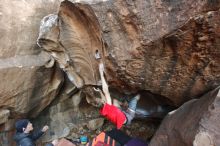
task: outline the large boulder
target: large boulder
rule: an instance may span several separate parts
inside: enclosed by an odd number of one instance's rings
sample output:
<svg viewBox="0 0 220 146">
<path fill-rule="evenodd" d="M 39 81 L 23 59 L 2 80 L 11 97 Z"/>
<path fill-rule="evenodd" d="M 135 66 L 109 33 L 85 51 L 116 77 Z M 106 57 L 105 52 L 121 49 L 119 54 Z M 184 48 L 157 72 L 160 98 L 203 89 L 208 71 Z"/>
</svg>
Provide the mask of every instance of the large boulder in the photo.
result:
<svg viewBox="0 0 220 146">
<path fill-rule="evenodd" d="M 44 24 L 48 24 L 52 19 L 56 17 L 56 21 L 51 25 L 45 25 L 50 27 L 47 32 L 43 28 L 38 39 L 38 44 L 55 58 L 63 70 L 66 71 L 70 79 L 77 87 L 82 88 L 88 95 L 93 96 L 92 90 L 87 88 L 90 85 L 99 85 L 98 63 L 103 62 L 105 66 L 105 71 L 108 82 L 112 88 L 127 94 L 135 93 L 141 90 L 147 90 L 165 97 L 172 101 L 172 104 L 177 106 L 182 104 L 191 98 L 195 98 L 216 87 L 220 83 L 219 50 L 219 24 L 218 20 L 220 3 L 217 1 L 171 1 L 167 2 L 163 1 L 130 1 L 119 0 L 115 1 L 109 1 L 92 4 L 75 4 L 69 1 L 62 2 L 57 16 L 48 16 L 43 19 Z"/>
<path fill-rule="evenodd" d="M 97 48 L 102 53 L 102 60 L 105 64 L 106 70 L 106 75 L 111 86 L 125 93 L 135 92 L 139 90 L 148 90 L 152 92 L 166 97 L 173 101 L 173 105 L 180 105 L 189 99 L 187 97 L 193 98 L 198 97 L 220 84 L 220 68 L 219 64 L 220 60 L 219 44 L 219 9 L 220 5 L 219 1 L 211 1 L 207 0 L 193 1 L 186 0 L 180 1 L 145 1 L 141 0 L 135 1 L 130 1 L 119 0 L 115 1 L 109 1 L 105 3 L 101 3 L 91 6 L 98 20 L 100 28 L 98 30 L 90 25 L 90 30 L 95 30 L 98 35 L 101 28 L 102 35 L 102 44 L 104 44 L 101 49 Z M 87 10 L 85 5 L 75 5 L 74 7 L 78 9 L 85 18 L 89 21 L 91 17 L 91 9 Z M 62 7 L 66 5 L 72 5 L 66 2 L 61 5 L 60 13 L 64 15 Z M 92 51 L 94 56 L 95 51 Z M 90 41 L 92 45 L 94 43 Z"/>
<path fill-rule="evenodd" d="M 1 78 L 0 87 L 0 113 L 1 117 L 0 124 L 0 130 L 11 130 L 6 127 L 11 127 L 15 124 L 13 119 L 26 116 L 35 117 L 44 109 L 48 106 L 58 93 L 63 81 L 63 74 L 59 68 L 55 66 L 49 66 L 47 65 L 54 61 L 48 53 L 44 52 L 37 46 L 36 41 L 40 24 L 40 20 L 46 15 L 57 11 L 60 2 L 55 0 L 50 1 L 38 0 L 40 1 L 28 0 L 21 1 L 15 0 L 8 1 L 6 0 L 2 0 L 0 4 L 0 20 L 1 24 L 0 33 L 1 34 L 0 39 L 0 80 Z M 11 126 L 7 125 L 11 123 Z M 0 145 L 5 145 L 1 143 Z M 5 141 L 0 140 L 1 142 Z"/>
<path fill-rule="evenodd" d="M 209 146 L 220 145 L 220 140 L 219 142 L 220 134 L 220 130 L 219 132 L 220 127 L 219 123 L 220 109 L 220 90 L 219 92 L 220 86 L 214 90 L 206 94 L 199 99 L 194 99 L 184 104 L 178 109 L 169 113 L 165 118 L 154 136 L 150 142 L 150 146 L 205 146 Z"/>
</svg>

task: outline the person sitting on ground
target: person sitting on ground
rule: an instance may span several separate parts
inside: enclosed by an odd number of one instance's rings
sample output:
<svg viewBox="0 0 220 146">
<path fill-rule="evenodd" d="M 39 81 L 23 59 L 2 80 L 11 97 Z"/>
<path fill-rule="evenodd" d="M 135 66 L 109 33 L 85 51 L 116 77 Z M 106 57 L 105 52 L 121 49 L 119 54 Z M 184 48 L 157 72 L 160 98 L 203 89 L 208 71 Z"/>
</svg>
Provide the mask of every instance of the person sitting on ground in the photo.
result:
<svg viewBox="0 0 220 146">
<path fill-rule="evenodd" d="M 14 136 L 14 140 L 16 141 L 17 146 L 35 146 L 35 141 L 41 137 L 49 128 L 46 124 L 42 129 L 42 130 L 39 131 L 35 133 L 32 133 L 32 132 L 34 129 L 32 123 L 27 119 L 21 119 L 17 121 L 16 121 L 15 125 L 16 129 L 16 132 Z M 54 140 L 53 142 L 46 145 L 47 146 L 55 146 L 57 144 L 57 140 Z"/>
<path fill-rule="evenodd" d="M 114 104 L 118 102 L 114 102 L 112 105 L 112 100 L 109 92 L 107 83 L 104 76 L 104 67 L 102 63 L 100 63 L 99 66 L 99 70 L 101 78 L 102 84 L 102 86 L 103 94 L 101 90 L 97 89 L 94 89 L 100 93 L 103 104 L 104 104 L 100 111 L 100 114 L 107 118 L 109 120 L 116 125 L 117 129 L 119 129 L 121 128 L 123 124 L 128 125 L 130 124 L 133 119 L 135 115 L 136 107 L 137 103 L 140 98 L 140 95 L 138 94 L 129 101 L 128 109 L 126 111 L 122 111 L 118 104 Z"/>
</svg>

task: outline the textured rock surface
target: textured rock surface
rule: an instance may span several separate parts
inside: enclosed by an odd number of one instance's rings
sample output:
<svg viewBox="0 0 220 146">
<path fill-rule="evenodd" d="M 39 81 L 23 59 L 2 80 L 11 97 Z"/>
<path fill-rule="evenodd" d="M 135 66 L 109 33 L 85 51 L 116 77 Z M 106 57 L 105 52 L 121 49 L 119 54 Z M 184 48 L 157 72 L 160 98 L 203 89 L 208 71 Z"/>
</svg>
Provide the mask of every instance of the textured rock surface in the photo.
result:
<svg viewBox="0 0 220 146">
<path fill-rule="evenodd" d="M 77 125 L 76 118 L 81 117 L 81 121 L 85 120 L 88 115 L 75 114 L 79 109 L 79 105 L 83 95 L 73 85 L 81 89 L 92 103 L 96 95 L 90 85 L 100 85 L 97 66 L 100 61 L 104 62 L 106 76 L 110 86 L 125 94 L 134 93 L 141 90 L 147 90 L 165 97 L 172 101 L 172 105 L 180 105 L 189 99 L 197 97 L 214 88 L 220 83 L 220 58 L 219 39 L 220 29 L 219 20 L 220 14 L 219 10 L 220 4 L 219 0 L 198 0 L 164 1 L 158 0 L 152 1 L 138 0 L 134 1 L 128 0 L 88 0 L 89 4 L 74 4 L 65 0 L 58 9 L 61 0 L 43 1 L 25 0 L 21 1 L 15 0 L 2 0 L 0 6 L 0 20 L 1 24 L 0 33 L 0 75 L 1 79 L 0 88 L 0 112 L 10 110 L 10 115 L 3 114 L 3 120 L 8 122 L 0 125 L 0 131 L 6 131 L 11 130 L 15 118 L 22 116 L 36 117 L 44 108 L 50 104 L 57 94 L 63 81 L 63 75 L 60 69 L 56 67 L 55 60 L 71 81 L 62 87 L 67 86 L 66 90 L 60 93 L 60 98 L 57 104 L 52 106 L 46 119 L 53 130 L 44 138 L 45 142 L 56 136 L 61 137 L 70 134 L 71 130 L 78 134 L 82 131 L 87 123 L 83 123 L 79 129 L 73 127 Z M 12 132 L 0 132 L 0 145 L 7 146 L 12 144 L 8 140 Z M 197 135 L 194 142 L 198 145 L 201 138 L 209 139 L 210 135 L 205 132 Z M 38 37 L 38 31 L 42 17 L 47 27 L 42 28 Z M 102 59 L 94 58 L 98 53 Z M 39 45 L 43 48 L 38 47 L 36 43 L 37 37 Z M 140 127 L 143 135 L 145 129 Z M 71 0 L 76 3 L 80 0 Z M 43 16 L 54 13 L 48 17 Z M 47 23 L 52 18 L 53 22 Z"/>
<path fill-rule="evenodd" d="M 1 110 L 0 113 L 0 124 L 2 124 L 6 122 L 7 120 L 8 122 L 8 118 L 10 114 L 10 111 L 6 109 L 7 110 Z"/>
<path fill-rule="evenodd" d="M 178 105 L 186 101 L 188 96 L 192 98 L 197 97 L 216 86 L 220 83 L 220 78 L 219 73 L 220 69 L 219 62 L 220 54 L 218 44 L 218 40 L 219 22 L 217 21 L 219 16 L 219 1 L 140 1 L 130 1 L 118 0 L 109 2 L 98 5 L 91 5 L 97 17 L 103 32 L 102 36 L 105 46 L 104 51 L 105 59 L 105 63 L 109 80 L 116 88 L 129 92 L 132 90 L 149 90 L 157 94 L 165 96 L 174 102 L 174 104 Z M 205 13 L 211 10 L 216 10 L 218 11 Z"/>
<path fill-rule="evenodd" d="M 26 0 L 22 1 L 14 0 L 9 1 L 5 0 L 1 0 L 0 7 L 0 21 L 1 25 L 0 32 L 0 80 L 1 78 L 0 87 L 0 112 L 10 110 L 9 115 L 4 113 L 4 117 L 0 116 L 0 146 L 8 146 L 13 144 L 11 139 L 13 132 L 11 131 L 14 126 L 14 119 L 27 116 L 31 117 L 35 117 L 50 104 L 57 94 L 62 84 L 63 78 L 61 70 L 55 66 L 47 68 L 48 63 L 51 59 L 51 56 L 44 52 L 37 46 L 36 41 L 40 24 L 40 20 L 46 15 L 56 12 L 60 2 L 54 0 L 50 1 L 38 0 L 40 1 L 30 0 Z M 7 122 L 4 124 L 1 122 Z"/>
<path fill-rule="evenodd" d="M 220 114 L 219 109 L 220 111 L 220 102 L 219 104 L 220 96 L 220 90 L 219 92 L 220 86 L 214 90 L 206 94 L 199 99 L 194 99 L 188 102 L 183 105 L 177 110 L 170 113 L 165 118 L 150 143 L 150 146 L 193 146 L 209 146 L 220 145 L 220 140 L 219 142 L 220 134 L 220 126 L 218 121 Z"/>
<path fill-rule="evenodd" d="M 219 13 L 218 9 L 220 5 L 219 1 L 175 1 L 163 2 L 158 0 L 153 2 L 147 1 L 126 1 L 118 0 L 88 5 L 86 4 L 74 4 L 68 1 L 62 2 L 59 10 L 58 17 L 59 22 L 55 23 L 56 29 L 51 26 L 50 31 L 47 35 L 39 37 L 38 42 L 45 50 L 52 52 L 52 56 L 57 53 L 57 46 L 66 55 L 55 55 L 56 60 L 65 60 L 65 56 L 68 56 L 63 66 L 74 80 L 73 83 L 78 87 L 84 87 L 87 85 L 99 85 L 99 76 L 97 70 L 97 65 L 100 61 L 104 62 L 106 70 L 106 75 L 111 87 L 115 88 L 127 94 L 141 90 L 149 90 L 154 93 L 162 95 L 170 99 L 174 105 L 179 105 L 192 98 L 198 97 L 211 89 L 215 88 L 220 82 L 220 78 L 219 74 L 220 70 L 219 62 L 220 54 L 218 42 L 219 36 L 219 22 L 217 21 L 219 17 Z M 84 91 L 93 96 L 92 90 L 86 88 Z M 101 59 L 96 60 L 95 54 L 100 53 Z M 55 32 L 59 30 L 59 35 Z M 72 74 L 67 71 L 72 70 Z M 53 47 L 55 41 L 55 47 Z"/>
<path fill-rule="evenodd" d="M 0 99 L 0 108 L 6 109 L 10 109 L 13 116 L 15 116 L 14 112 L 15 113 L 20 114 L 26 114 L 33 110 L 32 115 L 34 117 L 48 105 L 54 98 L 57 93 L 63 77 L 59 69 L 58 70 L 55 66 L 51 68 L 46 68 L 47 63 L 50 62 L 51 58 L 47 53 L 41 51 L 41 50 L 36 44 L 36 40 L 38 33 L 40 19 L 45 15 L 52 12 L 56 12 L 57 7 L 59 6 L 59 2 L 31 1 L 22 1 L 22 2 L 14 0 L 10 1 L 3 0 L 0 5 L 1 9 L 0 16 L 0 21 L 2 25 L 0 31 L 1 35 L 0 42 L 1 46 L 0 55 L 0 74 L 1 78 L 0 89 L 1 94 Z M 49 5 L 53 7 L 48 8 Z"/>
<path fill-rule="evenodd" d="M 90 120 L 87 125 L 88 129 L 93 130 L 95 130 L 103 126 L 104 120 L 104 118 L 98 118 L 96 119 Z"/>
<path fill-rule="evenodd" d="M 0 41 L 2 46 L 1 51 L 1 58 L 0 62 L 1 66 L 0 72 L 2 79 L 0 86 L 1 95 L 0 106 L 1 107 L 10 109 L 12 114 L 15 113 L 26 114 L 32 110 L 33 110 L 32 115 L 34 117 L 48 105 L 56 95 L 58 90 L 57 90 L 62 80 L 62 75 L 60 71 L 56 67 L 50 68 L 46 68 L 45 65 L 50 61 L 51 57 L 46 53 L 41 51 L 37 46 L 35 41 L 37 36 L 38 29 L 40 16 L 44 16 L 49 10 L 38 13 L 39 17 L 36 17 L 36 13 L 40 10 L 42 5 L 50 4 L 41 2 L 38 4 L 31 2 L 27 2 L 23 1 L 23 3 L 18 2 L 14 1 L 6 1 L 1 3 L 2 8 L 1 13 L 1 23 L 4 25 L 9 24 L 1 28 L 1 33 L 6 35 L 2 35 Z M 20 11 L 21 9 L 25 9 L 25 11 Z M 21 35 L 15 35 L 15 33 L 19 34 Z M 11 11 L 13 8 L 13 13 Z"/>
<path fill-rule="evenodd" d="M 48 142 L 55 138 L 67 137 L 71 139 L 76 139 L 83 135 L 88 136 L 90 140 L 102 131 L 110 130 L 116 127 L 107 120 L 105 120 L 101 117 L 99 113 L 99 109 L 91 105 L 86 102 L 85 98 L 80 104 L 79 110 L 76 113 L 72 107 L 74 103 L 72 98 L 68 98 L 65 100 L 52 105 L 48 110 L 42 112 L 42 114 L 33 122 L 36 129 L 37 128 L 41 128 L 44 124 L 48 124 L 50 128 L 49 130 L 39 142 L 39 145 L 43 145 L 42 143 Z M 146 121 L 140 121 L 134 120 L 132 125 L 122 128 L 122 131 L 132 136 L 142 138 L 140 139 L 146 140 L 150 138 L 153 134 L 158 126 L 158 122 Z M 105 121 L 103 125 L 103 120 Z"/>
<path fill-rule="evenodd" d="M 41 23 L 40 33 L 38 39 L 38 44 L 44 49 L 52 55 L 59 64 L 62 69 L 66 72 L 69 78 L 78 88 L 82 88 L 82 86 L 87 85 L 96 85 L 97 83 L 98 74 L 95 72 L 97 68 L 97 63 L 93 55 L 93 53 L 98 47 L 101 51 L 102 46 L 101 39 L 101 32 L 97 30 L 99 29 L 97 20 L 95 16 L 89 8 L 89 6 L 85 6 L 85 10 L 88 11 L 87 13 L 91 14 L 91 18 L 85 17 L 82 12 L 78 9 L 70 2 L 67 4 L 64 2 L 62 2 L 58 17 L 55 15 L 50 15 L 44 18 Z"/>
</svg>

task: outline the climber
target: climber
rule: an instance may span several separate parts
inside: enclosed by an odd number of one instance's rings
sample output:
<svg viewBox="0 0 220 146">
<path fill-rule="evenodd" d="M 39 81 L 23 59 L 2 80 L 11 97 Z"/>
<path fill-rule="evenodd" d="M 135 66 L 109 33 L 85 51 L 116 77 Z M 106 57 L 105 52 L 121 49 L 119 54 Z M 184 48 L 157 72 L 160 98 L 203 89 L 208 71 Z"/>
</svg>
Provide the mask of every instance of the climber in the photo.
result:
<svg viewBox="0 0 220 146">
<path fill-rule="evenodd" d="M 36 133 L 32 133 L 33 129 L 34 129 L 32 123 L 27 119 L 21 119 L 17 121 L 16 121 L 15 125 L 16 129 L 16 135 L 15 133 L 14 138 L 15 142 L 16 140 L 17 146 L 35 146 L 35 141 L 41 137 L 49 128 L 47 125 L 42 128 L 42 130 L 41 130 Z M 57 140 L 53 140 L 55 141 L 51 141 L 53 142 L 45 145 L 47 146 L 55 146 L 57 144 Z"/>
<path fill-rule="evenodd" d="M 107 83 L 104 77 L 104 67 L 102 63 L 100 63 L 99 66 L 99 70 L 101 78 L 103 94 L 101 90 L 97 89 L 94 89 L 99 92 L 101 96 L 101 100 L 104 105 L 103 106 L 100 111 L 100 114 L 107 118 L 109 120 L 116 125 L 117 129 L 119 129 L 121 128 L 123 124 L 128 125 L 130 124 L 133 119 L 135 115 L 136 107 L 137 103 L 140 98 L 140 95 L 138 94 L 129 101 L 129 105 L 127 110 L 126 111 L 122 111 L 116 99 L 113 100 L 113 104 L 112 105 L 112 100 L 109 92 Z"/>
</svg>

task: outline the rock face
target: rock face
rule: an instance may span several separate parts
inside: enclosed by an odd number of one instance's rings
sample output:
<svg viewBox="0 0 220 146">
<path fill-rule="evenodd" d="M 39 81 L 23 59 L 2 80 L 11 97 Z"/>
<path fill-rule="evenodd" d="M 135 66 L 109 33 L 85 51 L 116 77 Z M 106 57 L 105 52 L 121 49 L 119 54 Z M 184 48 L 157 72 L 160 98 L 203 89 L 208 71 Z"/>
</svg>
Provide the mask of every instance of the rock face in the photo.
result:
<svg viewBox="0 0 220 146">
<path fill-rule="evenodd" d="M 187 1 L 163 2 L 159 0 L 154 2 L 146 1 L 128 1 L 118 0 L 88 5 L 86 4 L 74 4 L 68 1 L 62 2 L 60 8 L 56 21 L 46 35 L 39 35 L 38 44 L 46 50 L 51 53 L 61 66 L 73 80 L 73 82 L 78 88 L 87 87 L 87 85 L 98 85 L 99 77 L 97 66 L 99 62 L 104 62 L 106 71 L 106 75 L 111 87 L 115 88 L 122 92 L 129 94 L 142 90 L 149 90 L 153 93 L 163 95 L 172 101 L 174 105 L 179 105 L 192 98 L 198 97 L 209 90 L 214 88 L 220 83 L 219 50 L 218 44 L 219 32 L 219 9 L 220 3 L 217 1 Z M 91 90 L 87 88 L 83 90 L 90 96 L 94 96 Z M 51 21 L 48 15 L 43 21 Z M 97 59 L 96 55 L 100 55 L 101 59 Z M 65 60 L 64 64 L 61 60 Z"/>
<path fill-rule="evenodd" d="M 67 74 L 69 78 L 76 86 L 76 87 L 81 88 L 85 85 L 96 85 L 98 81 L 98 75 L 96 72 L 97 66 L 97 62 L 94 57 L 93 54 L 99 47 L 100 51 L 102 47 L 101 32 L 97 30 L 99 29 L 99 25 L 95 16 L 92 10 L 89 6 L 85 6 L 86 11 L 91 14 L 90 18 L 85 17 L 81 12 L 73 3 L 69 2 L 62 2 L 61 5 L 60 10 L 58 15 L 50 15 L 44 18 L 41 22 L 40 33 L 38 39 L 38 44 L 44 49 L 52 55 L 59 64 L 60 68 L 62 68 Z M 89 29 L 88 25 L 91 27 Z"/>
<path fill-rule="evenodd" d="M 219 16 L 219 1 L 171 1 L 167 2 L 158 0 L 153 2 L 147 1 L 128 1 L 118 0 L 105 3 L 98 6 L 92 5 L 93 10 L 97 17 L 102 31 L 102 38 L 105 45 L 104 52 L 104 60 L 109 81 L 115 87 L 121 91 L 128 92 L 139 90 L 149 90 L 154 93 L 162 95 L 170 99 L 175 105 L 179 105 L 188 100 L 187 97 L 194 98 L 217 86 L 220 82 L 219 70 L 220 72 L 219 59 L 218 37 L 219 25 L 217 19 Z M 214 10 L 211 12 L 207 11 Z"/>
<path fill-rule="evenodd" d="M 74 93 L 74 97 L 64 99 L 65 97 L 63 96 L 56 98 L 50 107 L 43 111 L 33 123 L 36 129 L 42 128 L 43 125 L 47 124 L 50 128 L 46 134 L 38 141 L 40 143 L 37 145 L 44 145 L 43 143 L 49 142 L 56 138 L 60 138 L 65 137 L 69 138 L 73 140 L 78 138 L 83 135 L 86 135 L 90 139 L 94 138 L 97 135 L 102 131 L 108 131 L 116 127 L 112 123 L 102 117 L 99 112 L 99 108 L 97 108 L 87 103 L 84 97 L 81 102 L 78 110 L 76 111 L 75 107 L 75 103 L 78 95 Z M 158 122 L 153 123 L 149 121 L 134 120 L 130 126 L 123 126 L 121 130 L 126 133 L 130 135 L 135 137 L 135 136 L 145 140 L 152 136 L 156 129 Z"/>
<path fill-rule="evenodd" d="M 220 90 L 219 92 L 220 86 L 214 90 L 206 94 L 199 99 L 194 99 L 188 102 L 183 105 L 178 109 L 168 114 L 163 121 L 150 143 L 150 146 L 188 146 L 209 146 L 220 145 L 220 140 L 219 142 L 220 135 L 219 130 L 220 126 L 218 121 L 220 114 L 219 109 L 220 111 L 220 102 L 219 104 L 220 96 Z"/>
<path fill-rule="evenodd" d="M 53 131 L 56 135 L 63 136 L 70 132 L 72 126 L 61 125 L 66 122 L 75 122 L 68 116 L 79 110 L 79 105 L 82 98 L 81 93 L 86 95 L 88 102 L 95 103 L 96 95 L 91 87 L 100 85 L 98 67 L 99 62 L 104 62 L 106 77 L 111 88 L 125 94 L 129 94 L 145 90 L 158 94 L 168 99 L 172 105 L 178 106 L 191 99 L 199 96 L 219 85 L 220 81 L 220 56 L 219 41 L 220 27 L 219 23 L 220 13 L 220 2 L 216 0 L 198 0 L 164 1 L 158 0 L 152 1 L 138 0 L 134 1 L 128 0 L 88 0 L 89 4 L 85 4 L 87 0 L 83 0 L 83 4 L 75 4 L 69 1 L 63 1 L 60 6 L 61 0 L 52 0 L 48 1 L 40 0 L 25 0 L 21 1 L 13 0 L 2 0 L 0 6 L 0 20 L 1 24 L 0 33 L 0 75 L 1 79 L 0 88 L 0 115 L 1 131 L 9 131 L 0 133 L 0 146 L 14 145 L 4 139 L 11 137 L 11 129 L 14 123 L 14 118 L 23 117 L 35 117 L 52 102 L 58 94 L 66 99 L 72 97 L 72 109 L 55 114 L 55 118 L 51 121 L 51 125 L 55 125 L 57 121 L 64 117 L 59 127 Z M 63 81 L 66 75 L 70 81 L 65 91 L 59 89 L 64 86 Z M 200 133 L 196 139 L 207 138 L 207 133 Z M 60 103 L 57 108 L 66 107 Z M 80 91 L 74 96 L 77 87 Z M 54 133 L 45 138 L 50 139 Z M 71 0 L 76 3 L 80 0 Z M 62 97 L 59 102 L 63 102 Z M 60 132 L 62 128 L 66 130 Z"/>
<path fill-rule="evenodd" d="M 40 23 L 39 22 L 42 17 L 47 14 L 52 12 L 56 12 L 57 6 L 59 6 L 59 3 L 39 1 L 38 2 L 32 1 L 24 1 L 22 2 L 14 0 L 10 1 L 3 0 L 0 5 L 1 9 L 0 16 L 0 21 L 2 25 L 0 32 L 2 34 L 0 40 L 1 47 L 0 60 L 0 74 L 1 78 L 0 89 L 1 94 L 0 99 L 0 108 L 7 109 L 11 109 L 11 114 L 16 115 L 12 113 L 26 114 L 33 110 L 36 112 L 32 112 L 33 116 L 34 117 L 47 106 L 56 95 L 63 79 L 62 74 L 59 69 L 54 66 L 50 68 L 46 68 L 47 63 L 50 62 L 51 58 L 47 53 L 41 51 L 41 49 L 37 46 L 36 41 L 37 36 Z M 53 7 L 45 8 L 53 3 Z"/>
<path fill-rule="evenodd" d="M 52 105 L 49 109 L 45 111 L 41 114 L 40 115 L 37 120 L 34 121 L 35 128 L 40 128 L 44 125 L 41 123 L 46 123 L 50 128 L 48 132 L 42 137 L 41 142 L 49 142 L 57 138 L 68 137 L 72 139 L 77 138 L 78 138 L 83 134 L 89 132 L 92 130 L 100 129 L 102 127 L 103 123 L 103 118 L 99 118 L 99 110 L 91 105 L 90 105 L 84 100 L 80 107 L 77 111 L 73 108 L 75 104 L 74 102 L 76 98 L 76 96 L 80 96 L 80 94 L 79 94 L 67 99 L 63 101 L 60 101 L 56 104 Z M 87 129 L 91 127 L 91 130 Z"/>
<path fill-rule="evenodd" d="M 38 1 L 30 0 L 19 1 L 15 0 L 8 1 L 6 0 L 2 0 L 0 4 L 0 23 L 1 21 L 0 36 L 0 79 L 1 77 L 0 87 L 0 145 L 5 146 L 12 145 L 12 140 L 8 141 L 13 134 L 10 130 L 14 129 L 14 119 L 27 116 L 31 117 L 35 117 L 44 109 L 48 106 L 58 93 L 63 81 L 63 75 L 60 69 L 55 66 L 49 68 L 47 67 L 51 60 L 51 56 L 44 52 L 37 46 L 36 41 L 40 24 L 40 20 L 46 15 L 56 12 L 59 5 L 59 1 L 46 1 L 42 0 Z M 8 133 L 4 131 L 10 131 Z"/>
<path fill-rule="evenodd" d="M 0 113 L 0 124 L 2 124 L 8 121 L 8 118 L 10 114 L 10 111 L 6 109 L 7 110 L 1 110 Z"/>
</svg>

